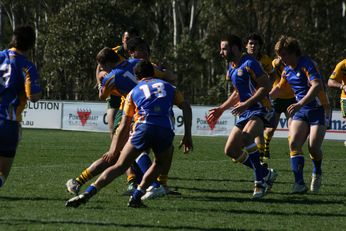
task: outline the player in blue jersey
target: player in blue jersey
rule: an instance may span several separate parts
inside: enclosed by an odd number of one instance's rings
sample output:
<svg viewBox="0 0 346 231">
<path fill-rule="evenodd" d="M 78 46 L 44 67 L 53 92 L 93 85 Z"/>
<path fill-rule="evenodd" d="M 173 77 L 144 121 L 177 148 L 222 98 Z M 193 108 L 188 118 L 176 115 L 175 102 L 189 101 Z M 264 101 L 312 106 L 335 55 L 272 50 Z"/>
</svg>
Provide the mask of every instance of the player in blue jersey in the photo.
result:
<svg viewBox="0 0 346 231">
<path fill-rule="evenodd" d="M 99 93 L 101 99 L 107 98 L 110 94 L 127 96 L 125 95 L 135 86 L 134 81 L 137 81 L 133 75 L 133 67 L 141 60 L 137 58 L 148 58 L 148 55 L 141 55 L 137 54 L 136 58 L 134 57 L 128 60 L 120 60 L 116 53 L 110 51 L 110 48 L 104 48 L 98 55 L 97 60 L 102 69 L 108 72 L 113 72 L 105 76 L 106 77 L 101 76 L 99 88 L 101 89 Z M 69 179 L 66 184 L 67 190 L 71 193 L 76 195 L 79 193 L 80 187 L 95 176 L 99 174 L 108 167 L 111 163 L 106 162 L 101 158 L 100 158 L 94 162 L 87 168 L 76 178 Z M 136 186 L 136 183 L 140 181 L 140 177 L 138 180 L 135 175 L 129 174 L 128 177 L 129 183 L 128 191 L 134 190 Z M 159 71 L 158 77 L 166 78 Z M 115 137 L 113 137 L 112 142 L 114 142 Z M 112 144 L 111 144 L 109 152 L 112 148 Z M 144 51 L 140 53 L 145 53 Z M 132 49 L 136 50 L 135 48 Z M 166 179 L 167 182 L 167 176 Z"/>
<path fill-rule="evenodd" d="M 4 185 L 5 181 L 9 174 L 15 156 L 21 128 L 20 123 L 22 119 L 22 112 L 28 100 L 35 102 L 41 98 L 41 88 L 39 84 L 39 77 L 35 65 L 29 61 L 25 56 L 29 50 L 33 48 L 35 41 L 35 33 L 32 27 L 26 26 L 22 26 L 15 29 L 13 33 L 12 39 L 10 44 L 11 48 L 0 52 L 0 188 Z"/>
<path fill-rule="evenodd" d="M 96 59 L 98 64 L 102 69 L 108 73 L 108 74 L 100 78 L 99 91 L 99 95 L 100 99 L 104 100 L 112 94 L 120 97 L 123 96 L 125 97 L 137 84 L 137 80 L 133 73 L 133 69 L 136 64 L 140 60 L 133 60 L 131 63 L 125 60 L 121 60 L 117 54 L 110 48 L 106 47 L 100 51 L 97 55 Z M 95 161 L 87 168 L 75 179 L 69 179 L 66 184 L 67 189 L 70 193 L 77 194 L 79 193 L 80 187 L 95 176 L 103 172 L 106 168 L 115 163 L 109 163 L 103 160 L 102 157 Z M 115 136 L 114 135 L 108 152 L 112 152 L 113 144 L 115 140 Z"/>
<path fill-rule="evenodd" d="M 174 103 L 183 110 L 183 115 L 185 126 L 185 133 L 180 145 L 184 147 L 184 153 L 188 153 L 192 148 L 191 125 L 192 116 L 190 106 L 176 90 L 174 86 L 160 79 L 152 78 L 154 71 L 152 64 L 148 61 L 141 61 L 136 65 L 135 70 L 136 75 L 140 82 L 128 95 L 125 103 L 124 112 L 119 129 L 113 153 L 109 153 L 102 158 L 112 163 L 114 156 L 120 155 L 118 162 L 105 170 L 91 186 L 82 194 L 67 201 L 66 207 L 77 207 L 86 202 L 100 190 L 126 171 L 142 151 L 152 147 L 155 156 L 155 160 L 152 166 L 145 174 L 137 189 L 132 195 L 128 204 L 129 207 L 143 207 L 141 199 L 144 194 L 147 187 L 154 181 L 161 171 L 170 167 L 172 159 L 172 143 L 174 136 L 172 115 L 170 114 Z M 127 138 L 133 118 L 135 122 L 130 139 Z"/>
<path fill-rule="evenodd" d="M 321 186 L 322 174 L 321 166 L 323 155 L 321 148 L 326 130 L 329 125 L 330 114 L 328 98 L 325 91 L 325 87 L 322 78 L 313 61 L 308 57 L 302 55 L 298 41 L 294 37 L 281 36 L 275 46 L 275 51 L 278 56 L 286 66 L 282 74 L 280 82 L 271 92 L 271 97 L 280 96 L 280 89 L 288 84 L 292 87 L 297 102 L 292 104 L 287 108 L 287 112 L 292 116 L 292 121 L 289 128 L 290 136 L 289 144 L 291 161 L 291 168 L 295 177 L 295 182 L 290 193 L 299 194 L 307 192 L 308 188 L 305 184 L 303 176 L 304 160 L 302 146 L 308 138 L 308 148 L 313 164 L 312 178 L 310 188 L 311 192 L 318 192 Z"/>
<path fill-rule="evenodd" d="M 225 154 L 235 161 L 243 164 L 253 169 L 255 177 L 255 186 L 253 194 L 253 198 L 260 198 L 264 196 L 268 188 L 272 185 L 276 178 L 277 174 L 273 169 L 268 169 L 260 164 L 260 154 L 254 139 L 258 136 L 263 133 L 264 127 L 270 126 L 273 118 L 273 111 L 269 99 L 268 94 L 270 90 L 270 83 L 269 79 L 265 74 L 261 66 L 257 60 L 249 55 L 242 53 L 243 47 L 242 39 L 234 35 L 230 36 L 222 39 L 220 45 L 220 55 L 231 63 L 228 72 L 235 90 L 227 100 L 223 104 L 218 107 L 211 109 L 208 116 L 208 122 L 215 123 L 226 109 L 233 107 L 232 113 L 239 117 L 228 138 L 225 148 Z"/>
</svg>

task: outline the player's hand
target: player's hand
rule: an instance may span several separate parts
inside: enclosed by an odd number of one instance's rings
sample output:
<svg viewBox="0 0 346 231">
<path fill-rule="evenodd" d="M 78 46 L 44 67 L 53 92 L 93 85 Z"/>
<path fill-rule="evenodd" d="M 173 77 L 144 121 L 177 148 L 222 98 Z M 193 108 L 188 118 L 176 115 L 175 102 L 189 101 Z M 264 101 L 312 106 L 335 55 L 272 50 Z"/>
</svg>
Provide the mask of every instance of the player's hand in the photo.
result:
<svg viewBox="0 0 346 231">
<path fill-rule="evenodd" d="M 248 109 L 248 105 L 244 102 L 240 102 L 236 104 L 234 108 L 233 108 L 231 112 L 232 114 L 237 116 L 241 115 L 244 111 Z"/>
<path fill-rule="evenodd" d="M 182 146 L 183 148 L 183 153 L 186 154 L 193 150 L 193 146 L 192 139 L 191 135 L 184 135 L 183 138 L 180 143 L 179 148 L 179 150 Z"/>
<path fill-rule="evenodd" d="M 115 155 L 117 154 L 113 152 L 106 152 L 102 157 L 103 160 L 109 163 L 113 163 L 116 162 L 117 159 L 119 155 Z"/>
<path fill-rule="evenodd" d="M 287 109 L 288 114 L 291 116 L 301 109 L 302 105 L 298 103 L 294 103 L 296 104 L 291 104 Z"/>
<path fill-rule="evenodd" d="M 208 123 L 213 124 L 215 124 L 218 120 L 222 114 L 223 112 L 223 110 L 219 107 L 214 108 L 210 109 L 208 114 L 207 119 Z"/>
</svg>

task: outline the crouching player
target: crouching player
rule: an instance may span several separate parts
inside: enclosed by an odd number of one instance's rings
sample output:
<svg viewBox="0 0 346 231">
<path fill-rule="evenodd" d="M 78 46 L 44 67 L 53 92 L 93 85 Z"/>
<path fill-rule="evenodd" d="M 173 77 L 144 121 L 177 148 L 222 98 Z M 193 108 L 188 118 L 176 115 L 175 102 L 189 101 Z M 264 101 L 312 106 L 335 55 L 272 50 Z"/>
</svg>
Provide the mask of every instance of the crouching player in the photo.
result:
<svg viewBox="0 0 346 231">
<path fill-rule="evenodd" d="M 155 161 L 143 177 L 141 182 L 133 193 L 128 204 L 129 207 L 144 207 L 141 197 L 145 194 L 146 190 L 162 171 L 169 169 L 172 161 L 173 148 L 172 144 L 174 136 L 172 117 L 171 118 L 173 103 L 182 108 L 185 126 L 185 132 L 180 145 L 184 147 L 184 153 L 188 153 L 193 148 L 192 144 L 191 129 L 192 114 L 190 106 L 176 90 L 174 86 L 162 80 L 153 78 L 154 72 L 152 64 L 148 61 L 142 61 L 135 65 L 135 73 L 140 82 L 127 96 L 124 108 L 124 112 L 116 138 L 114 152 L 109 152 L 103 156 L 104 160 L 111 162 L 119 155 L 118 161 L 103 172 L 94 183 L 89 186 L 86 191 L 78 196 L 74 197 L 66 202 L 66 207 L 77 207 L 86 202 L 100 190 L 127 170 L 144 149 L 152 148 L 155 156 Z M 135 122 L 130 138 L 127 140 L 132 121 L 133 117 Z"/>
</svg>

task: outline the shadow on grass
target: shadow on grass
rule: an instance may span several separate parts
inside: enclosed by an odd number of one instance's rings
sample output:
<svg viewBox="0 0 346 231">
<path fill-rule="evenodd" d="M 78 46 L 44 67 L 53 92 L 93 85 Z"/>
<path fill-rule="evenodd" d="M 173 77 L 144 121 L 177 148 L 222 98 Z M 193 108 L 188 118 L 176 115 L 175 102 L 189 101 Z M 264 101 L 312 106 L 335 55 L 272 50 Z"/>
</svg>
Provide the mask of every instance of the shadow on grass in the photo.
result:
<svg viewBox="0 0 346 231">
<path fill-rule="evenodd" d="M 243 210 L 239 209 L 229 208 L 231 209 L 215 208 L 203 208 L 199 207 L 191 208 L 192 207 L 184 209 L 184 208 L 175 209 L 176 212 L 180 212 L 201 213 L 206 213 L 221 214 L 219 213 L 228 214 L 233 214 L 242 215 L 240 214 L 249 215 L 258 215 L 263 216 L 261 215 L 270 216 L 282 216 L 289 217 L 293 215 L 297 216 L 301 216 L 326 217 L 346 217 L 346 214 L 334 213 L 327 212 L 325 213 L 319 212 L 315 212 L 300 210 L 284 210 L 280 209 L 279 211 L 277 210 L 267 211 L 259 208 L 258 210 L 252 209 L 252 210 L 244 208 Z M 160 211 L 165 212 L 171 212 L 171 209 L 167 208 L 162 208 L 161 206 Z M 248 199 L 244 199 L 244 201 L 248 201 Z M 239 200 L 240 203 L 243 200 Z M 261 202 L 263 202 L 262 199 Z"/>
<path fill-rule="evenodd" d="M 243 198 L 239 197 L 209 196 L 198 197 L 186 196 L 182 196 L 182 198 L 189 200 L 198 201 L 221 202 L 251 202 L 255 203 L 278 204 L 285 204 L 308 205 L 343 205 L 345 201 L 341 200 L 330 200 L 312 199 L 308 197 L 311 195 L 299 195 L 301 196 L 287 194 L 287 196 L 283 198 L 278 199 L 276 198 L 267 198 L 271 196 L 269 195 L 268 194 L 265 198 L 255 200 L 250 197 L 250 193 L 248 198 L 244 197 Z"/>
<path fill-rule="evenodd" d="M 73 227 L 69 227 L 72 229 L 77 227 L 75 226 L 81 225 L 86 226 L 84 225 L 93 226 L 115 228 L 119 227 L 123 228 L 144 229 L 148 229 L 153 230 L 157 229 L 178 230 L 213 230 L 217 231 L 236 230 L 240 229 L 222 228 L 203 228 L 192 226 L 177 226 L 179 227 L 160 225 L 136 224 L 121 224 L 113 222 L 104 222 L 82 221 L 58 220 L 49 220 L 27 219 L 10 219 L 0 218 L 0 225 L 9 225 L 13 226 L 18 225 L 36 225 L 34 224 L 43 225 L 73 225 Z M 261 230 L 260 228 L 255 230 Z M 241 229 L 244 230 L 246 229 Z"/>
<path fill-rule="evenodd" d="M 0 196 L 0 200 L 13 201 L 62 201 L 65 199 L 61 198 L 52 198 L 44 197 L 26 196 Z"/>
</svg>

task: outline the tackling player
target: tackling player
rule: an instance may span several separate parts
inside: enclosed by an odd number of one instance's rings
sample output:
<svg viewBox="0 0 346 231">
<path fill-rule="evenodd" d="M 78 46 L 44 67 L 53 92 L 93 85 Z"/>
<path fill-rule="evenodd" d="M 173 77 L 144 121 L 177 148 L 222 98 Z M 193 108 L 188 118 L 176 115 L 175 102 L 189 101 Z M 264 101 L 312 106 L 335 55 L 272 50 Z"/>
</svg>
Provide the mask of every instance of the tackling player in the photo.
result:
<svg viewBox="0 0 346 231">
<path fill-rule="evenodd" d="M 141 198 L 145 193 L 147 188 L 164 169 L 170 168 L 172 157 L 172 142 L 174 137 L 173 124 L 171 112 L 174 103 L 183 110 L 183 115 L 185 126 L 185 132 L 181 144 L 184 148 L 184 153 L 188 153 L 192 148 L 191 125 L 192 116 L 190 105 L 184 101 L 182 96 L 177 93 L 174 86 L 162 80 L 153 78 L 154 73 L 154 69 L 152 65 L 149 61 L 141 61 L 136 65 L 135 70 L 136 75 L 140 81 L 138 85 L 128 94 L 124 109 L 124 114 L 122 118 L 113 152 L 109 152 L 102 158 L 108 162 L 113 162 L 119 156 L 118 162 L 106 169 L 90 187 L 82 194 L 71 199 L 66 202 L 66 207 L 77 207 L 82 204 L 85 203 L 101 189 L 107 185 L 113 180 L 125 172 L 135 160 L 142 151 L 151 148 L 154 152 L 155 160 L 152 166 L 145 174 L 140 184 L 137 189 L 132 195 L 128 204 L 129 207 L 144 207 Z M 134 116 L 135 124 L 130 139 L 127 138 L 131 126 L 132 118 Z"/>
</svg>

